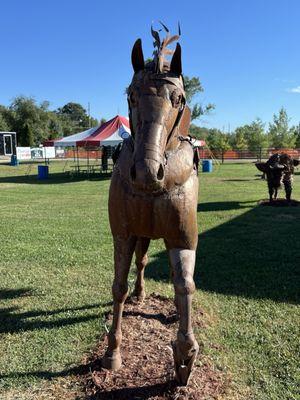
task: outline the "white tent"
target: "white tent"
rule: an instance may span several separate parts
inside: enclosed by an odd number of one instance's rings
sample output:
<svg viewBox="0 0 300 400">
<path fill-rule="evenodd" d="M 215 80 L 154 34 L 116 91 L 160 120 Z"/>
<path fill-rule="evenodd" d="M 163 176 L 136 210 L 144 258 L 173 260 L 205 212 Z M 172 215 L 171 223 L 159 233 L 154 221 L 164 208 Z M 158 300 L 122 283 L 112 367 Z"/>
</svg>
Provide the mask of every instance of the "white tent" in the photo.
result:
<svg viewBox="0 0 300 400">
<path fill-rule="evenodd" d="M 130 135 L 129 121 L 127 117 L 117 116 L 106 122 L 100 126 L 91 128 L 82 132 L 69 136 L 54 141 L 54 146 L 58 147 L 79 146 L 87 147 L 94 146 L 113 146 L 117 145 Z"/>
<path fill-rule="evenodd" d="M 91 128 L 82 132 L 77 133 L 54 141 L 54 146 L 57 147 L 67 147 L 76 146 L 78 141 L 83 140 L 91 135 L 98 127 L 94 127 L 92 128 Z"/>
</svg>

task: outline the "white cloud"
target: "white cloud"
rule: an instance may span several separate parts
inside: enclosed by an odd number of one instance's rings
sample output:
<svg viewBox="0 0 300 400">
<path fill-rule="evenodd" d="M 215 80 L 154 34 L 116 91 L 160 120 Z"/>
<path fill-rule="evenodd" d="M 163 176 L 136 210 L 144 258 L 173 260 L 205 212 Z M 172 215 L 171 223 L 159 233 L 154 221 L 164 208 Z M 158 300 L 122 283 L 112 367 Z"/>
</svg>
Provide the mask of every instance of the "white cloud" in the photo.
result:
<svg viewBox="0 0 300 400">
<path fill-rule="evenodd" d="M 293 93 L 300 93 L 300 86 L 298 86 L 293 88 L 287 89 L 288 92 Z"/>
<path fill-rule="evenodd" d="M 290 79 L 274 78 L 275 81 L 285 83 L 294 83 L 297 81 Z"/>
</svg>

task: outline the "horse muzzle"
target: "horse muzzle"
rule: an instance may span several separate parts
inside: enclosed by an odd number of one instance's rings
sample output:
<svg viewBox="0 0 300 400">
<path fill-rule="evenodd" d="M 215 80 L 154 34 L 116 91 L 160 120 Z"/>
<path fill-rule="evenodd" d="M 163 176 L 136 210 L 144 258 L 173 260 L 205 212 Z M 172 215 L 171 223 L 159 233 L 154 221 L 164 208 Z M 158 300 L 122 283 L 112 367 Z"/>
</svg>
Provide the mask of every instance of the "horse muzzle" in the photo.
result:
<svg viewBox="0 0 300 400">
<path fill-rule="evenodd" d="M 130 171 L 130 175 L 133 186 L 138 189 L 147 192 L 153 192 L 161 190 L 163 187 L 165 173 L 165 169 L 163 163 L 155 160 L 149 159 L 142 159 L 144 160 L 137 161 L 131 166 Z"/>
</svg>

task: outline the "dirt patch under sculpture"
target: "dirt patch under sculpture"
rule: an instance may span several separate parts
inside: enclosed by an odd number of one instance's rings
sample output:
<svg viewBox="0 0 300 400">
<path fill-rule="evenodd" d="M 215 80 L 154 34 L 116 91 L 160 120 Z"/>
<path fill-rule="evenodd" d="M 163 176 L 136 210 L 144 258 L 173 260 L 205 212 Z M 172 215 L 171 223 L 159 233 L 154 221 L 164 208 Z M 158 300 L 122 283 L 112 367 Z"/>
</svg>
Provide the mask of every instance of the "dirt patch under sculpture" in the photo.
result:
<svg viewBox="0 0 300 400">
<path fill-rule="evenodd" d="M 171 300 L 153 294 L 145 300 L 142 306 L 130 300 L 125 306 L 123 322 L 123 334 L 122 351 L 123 365 L 121 369 L 115 372 L 102 369 L 100 360 L 104 353 L 107 344 L 105 337 L 100 341 L 92 356 L 86 359 L 84 364 L 91 366 L 90 372 L 80 378 L 85 386 L 87 398 L 95 400 L 136 400 L 140 399 L 157 400 L 183 400 L 214 399 L 225 393 L 228 383 L 228 377 L 211 366 L 210 363 L 200 358 L 196 363 L 188 387 L 177 387 L 174 378 L 174 372 L 171 342 L 176 337 L 177 323 L 174 304 Z M 194 319 L 194 328 L 203 328 L 203 314 L 200 309 Z M 108 324 L 111 320 L 112 315 L 108 314 Z"/>
</svg>

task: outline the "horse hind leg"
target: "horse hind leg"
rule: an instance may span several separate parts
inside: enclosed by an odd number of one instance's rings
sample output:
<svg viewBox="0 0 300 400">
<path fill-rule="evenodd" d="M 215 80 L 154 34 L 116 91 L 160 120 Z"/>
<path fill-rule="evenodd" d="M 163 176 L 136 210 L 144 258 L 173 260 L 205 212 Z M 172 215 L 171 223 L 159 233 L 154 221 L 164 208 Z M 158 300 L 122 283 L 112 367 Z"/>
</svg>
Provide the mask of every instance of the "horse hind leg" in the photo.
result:
<svg viewBox="0 0 300 400">
<path fill-rule="evenodd" d="M 176 340 L 173 344 L 173 351 L 175 370 L 175 375 L 176 379 L 180 385 L 187 385 L 188 383 L 193 366 L 198 354 L 199 346 L 194 336 L 191 319 L 192 303 L 192 296 L 195 290 L 195 286 L 193 277 L 195 262 L 195 250 L 177 249 L 176 248 L 169 251 L 170 263 L 171 261 L 173 272 L 173 278 L 177 304 L 179 313 L 179 327 Z"/>
<path fill-rule="evenodd" d="M 137 270 L 137 274 L 134 291 L 132 295 L 137 298 L 137 301 L 142 302 L 145 297 L 145 292 L 144 271 L 147 264 L 148 260 L 147 252 L 150 244 L 150 239 L 142 237 L 138 238 L 135 249 L 136 261 L 135 260 Z"/>
<path fill-rule="evenodd" d="M 121 366 L 122 362 L 120 350 L 120 347 L 122 339 L 122 333 L 121 326 L 124 303 L 128 294 L 128 284 L 127 280 L 131 262 L 136 242 L 136 237 L 131 237 L 127 239 L 114 238 L 114 260 L 115 274 L 112 288 L 113 298 L 113 319 L 111 328 L 108 337 L 108 347 L 102 361 L 102 366 L 107 369 L 118 370 Z"/>
</svg>

